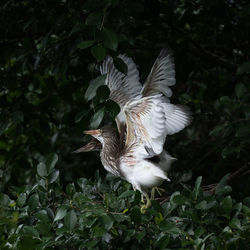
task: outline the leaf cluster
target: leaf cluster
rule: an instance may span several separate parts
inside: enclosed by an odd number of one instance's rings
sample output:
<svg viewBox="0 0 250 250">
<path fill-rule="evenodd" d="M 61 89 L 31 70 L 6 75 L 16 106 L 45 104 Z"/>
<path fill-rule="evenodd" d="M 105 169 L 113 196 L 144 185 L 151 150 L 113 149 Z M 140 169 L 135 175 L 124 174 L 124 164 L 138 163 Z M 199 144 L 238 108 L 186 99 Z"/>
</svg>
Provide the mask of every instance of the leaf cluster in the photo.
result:
<svg viewBox="0 0 250 250">
<path fill-rule="evenodd" d="M 201 188 L 202 177 L 197 178 L 194 188 L 186 185 L 181 191 L 177 191 L 171 194 L 168 199 L 162 201 L 152 200 L 152 207 L 147 210 L 146 214 L 140 214 L 140 193 L 132 191 L 129 183 L 109 175 L 103 180 L 97 172 L 96 177 L 92 182 L 85 178 L 81 178 L 65 187 L 60 186 L 59 170 L 54 167 L 57 161 L 57 154 L 48 156 L 45 161 L 38 163 L 36 177 L 36 184 L 13 188 L 10 197 L 5 194 L 0 195 L 0 208 L 1 214 L 0 231 L 2 236 L 0 245 L 2 249 L 52 249 L 56 247 L 75 249 L 122 249 L 129 246 L 133 249 L 173 249 L 177 248 L 188 249 L 192 247 L 196 249 L 235 249 L 239 247 L 245 250 L 248 245 L 250 230 L 249 218 L 250 214 L 250 197 L 246 198 L 243 203 L 235 201 L 230 195 L 231 189 L 226 183 L 228 176 L 224 177 L 215 188 L 215 195 L 204 192 Z"/>
</svg>

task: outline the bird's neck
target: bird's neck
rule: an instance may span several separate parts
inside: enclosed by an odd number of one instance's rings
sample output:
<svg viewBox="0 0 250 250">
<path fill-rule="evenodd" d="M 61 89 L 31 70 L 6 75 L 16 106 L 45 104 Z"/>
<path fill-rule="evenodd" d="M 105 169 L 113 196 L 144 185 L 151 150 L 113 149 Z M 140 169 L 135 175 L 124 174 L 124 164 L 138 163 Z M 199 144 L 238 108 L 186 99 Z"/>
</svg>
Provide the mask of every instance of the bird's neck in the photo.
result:
<svg viewBox="0 0 250 250">
<path fill-rule="evenodd" d="M 103 165 L 106 170 L 114 175 L 119 176 L 121 176 L 119 165 L 119 160 L 121 152 L 119 145 L 120 145 L 118 138 L 110 138 L 102 143 L 102 148 L 100 156 L 101 156 L 101 160 Z"/>
<path fill-rule="evenodd" d="M 102 149 L 101 153 L 104 155 L 108 155 L 110 157 L 115 158 L 119 157 L 120 145 L 120 143 L 117 137 L 113 137 L 111 138 L 106 138 L 102 143 Z"/>
</svg>

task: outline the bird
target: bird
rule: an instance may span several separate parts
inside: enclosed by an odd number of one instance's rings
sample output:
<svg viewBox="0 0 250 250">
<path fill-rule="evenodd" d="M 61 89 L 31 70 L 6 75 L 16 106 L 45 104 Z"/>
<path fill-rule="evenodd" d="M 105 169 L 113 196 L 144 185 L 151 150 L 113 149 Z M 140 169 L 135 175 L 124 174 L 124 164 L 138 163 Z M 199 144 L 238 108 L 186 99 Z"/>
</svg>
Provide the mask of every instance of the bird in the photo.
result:
<svg viewBox="0 0 250 250">
<path fill-rule="evenodd" d="M 177 105 L 170 103 L 170 98 L 172 94 L 171 86 L 175 85 L 176 81 L 175 76 L 175 65 L 172 51 L 168 48 L 163 48 L 156 59 L 148 76 L 144 84 L 140 83 L 139 72 L 133 60 L 124 54 L 118 56 L 127 66 L 127 74 L 122 73 L 115 67 L 113 58 L 109 56 L 104 60 L 100 67 L 100 71 L 101 75 L 106 75 L 105 84 L 109 87 L 110 93 L 109 99 L 117 103 L 120 107 L 120 112 L 115 118 L 117 129 L 110 126 L 105 126 L 98 129 L 84 131 L 84 134 L 91 135 L 93 139 L 88 144 L 73 152 L 86 152 L 95 150 L 100 151 L 100 156 L 102 164 L 107 171 L 113 175 L 118 176 L 132 184 L 133 189 L 138 191 L 146 198 L 146 202 L 141 207 L 141 212 L 145 213 L 146 209 L 151 206 L 151 201 L 148 194 L 148 190 L 158 187 L 165 181 L 170 181 L 167 175 L 171 165 L 176 159 L 170 155 L 164 148 L 166 137 L 182 130 L 191 123 L 192 117 L 192 113 L 188 107 L 181 105 Z"/>
</svg>

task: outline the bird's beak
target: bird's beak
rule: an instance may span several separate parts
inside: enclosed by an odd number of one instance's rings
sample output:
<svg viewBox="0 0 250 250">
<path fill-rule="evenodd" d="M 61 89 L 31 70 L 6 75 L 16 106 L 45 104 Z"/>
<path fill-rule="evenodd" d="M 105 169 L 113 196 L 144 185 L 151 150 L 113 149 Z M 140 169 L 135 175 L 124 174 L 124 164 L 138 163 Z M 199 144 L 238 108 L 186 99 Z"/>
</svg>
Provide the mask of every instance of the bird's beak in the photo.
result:
<svg viewBox="0 0 250 250">
<path fill-rule="evenodd" d="M 100 142 L 96 139 L 92 138 L 92 140 L 84 146 L 72 152 L 73 153 L 89 152 L 90 151 L 100 151 L 102 147 Z"/>
<path fill-rule="evenodd" d="M 92 151 L 92 148 L 94 147 L 92 147 L 88 144 L 84 146 L 72 152 L 72 153 L 76 153 L 87 152 Z"/>
<path fill-rule="evenodd" d="M 101 134 L 101 132 L 98 128 L 97 130 L 87 130 L 82 133 L 86 134 L 91 135 L 93 136 L 96 136 Z"/>
</svg>

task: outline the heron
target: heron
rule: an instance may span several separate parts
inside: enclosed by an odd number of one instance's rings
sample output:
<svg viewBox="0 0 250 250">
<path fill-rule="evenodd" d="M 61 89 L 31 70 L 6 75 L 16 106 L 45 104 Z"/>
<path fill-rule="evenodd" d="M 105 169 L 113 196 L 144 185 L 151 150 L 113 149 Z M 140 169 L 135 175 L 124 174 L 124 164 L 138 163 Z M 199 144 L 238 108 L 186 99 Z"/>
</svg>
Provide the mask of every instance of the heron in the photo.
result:
<svg viewBox="0 0 250 250">
<path fill-rule="evenodd" d="M 168 154 L 164 147 L 166 137 L 182 130 L 189 125 L 192 119 L 192 114 L 189 108 L 185 106 L 172 104 L 169 99 L 172 95 L 172 91 L 170 87 L 176 84 L 175 73 L 175 68 L 173 55 L 171 49 L 165 48 L 160 51 L 144 84 L 142 85 L 139 78 L 139 72 L 134 61 L 130 58 L 123 54 L 118 56 L 127 66 L 127 74 L 124 74 L 117 69 L 114 64 L 113 58 L 108 56 L 103 62 L 100 67 L 100 74 L 106 75 L 105 84 L 109 87 L 110 93 L 109 98 L 115 102 L 120 106 L 120 112 L 115 118 L 117 129 L 109 126 L 105 126 L 98 129 L 84 131 L 84 133 L 92 136 L 93 138 L 87 145 L 75 151 L 76 153 L 96 150 L 100 151 L 100 156 L 102 164 L 107 171 L 116 176 L 118 176 L 132 184 L 134 190 L 138 190 L 146 198 L 146 202 L 140 207 L 143 214 L 147 208 L 151 206 L 151 201 L 148 194 L 148 190 L 158 187 L 165 181 L 170 181 L 167 175 L 171 165 L 176 159 Z"/>
</svg>

